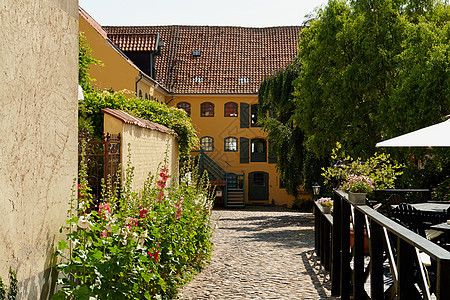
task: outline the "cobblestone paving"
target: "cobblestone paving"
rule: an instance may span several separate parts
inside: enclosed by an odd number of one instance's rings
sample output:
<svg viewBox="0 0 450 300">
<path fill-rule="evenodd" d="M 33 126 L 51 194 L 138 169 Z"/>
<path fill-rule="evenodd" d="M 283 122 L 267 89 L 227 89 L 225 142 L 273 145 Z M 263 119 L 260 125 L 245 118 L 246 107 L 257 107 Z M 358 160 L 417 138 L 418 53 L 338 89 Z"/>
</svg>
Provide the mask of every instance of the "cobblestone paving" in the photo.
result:
<svg viewBox="0 0 450 300">
<path fill-rule="evenodd" d="M 262 208 L 247 208 L 243 210 L 214 210 L 213 217 L 217 226 L 213 239 L 215 245 L 210 264 L 199 274 L 180 292 L 179 299 L 337 299 L 330 296 L 329 275 L 321 268 L 313 251 L 314 244 L 313 215 L 309 213 L 294 212 L 286 209 Z"/>
</svg>

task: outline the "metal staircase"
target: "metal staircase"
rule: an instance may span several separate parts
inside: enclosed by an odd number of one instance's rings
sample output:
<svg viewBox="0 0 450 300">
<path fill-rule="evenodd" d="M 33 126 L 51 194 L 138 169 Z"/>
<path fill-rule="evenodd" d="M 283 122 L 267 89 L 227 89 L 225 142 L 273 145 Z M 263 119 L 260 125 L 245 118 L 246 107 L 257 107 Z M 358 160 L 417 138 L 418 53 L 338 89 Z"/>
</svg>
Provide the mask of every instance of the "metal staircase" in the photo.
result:
<svg viewBox="0 0 450 300">
<path fill-rule="evenodd" d="M 206 170 L 208 174 L 210 180 L 212 184 L 223 187 L 224 199 L 225 207 L 245 207 L 245 173 L 238 175 L 226 172 L 202 150 L 199 151 L 192 151 L 195 153 L 199 153 L 198 158 L 199 169 L 202 174 Z"/>
</svg>

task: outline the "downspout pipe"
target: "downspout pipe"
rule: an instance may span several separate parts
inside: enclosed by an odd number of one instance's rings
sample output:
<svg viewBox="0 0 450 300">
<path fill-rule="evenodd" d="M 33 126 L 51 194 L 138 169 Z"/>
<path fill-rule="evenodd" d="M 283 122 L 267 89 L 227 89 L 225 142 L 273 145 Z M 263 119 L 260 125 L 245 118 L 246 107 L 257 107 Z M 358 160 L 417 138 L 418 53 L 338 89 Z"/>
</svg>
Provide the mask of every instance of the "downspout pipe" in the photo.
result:
<svg viewBox="0 0 450 300">
<path fill-rule="evenodd" d="M 139 76 L 140 76 L 138 80 L 136 81 L 135 86 L 135 97 L 138 97 L 138 83 L 142 80 L 143 76 L 141 72 L 140 71 Z"/>
</svg>

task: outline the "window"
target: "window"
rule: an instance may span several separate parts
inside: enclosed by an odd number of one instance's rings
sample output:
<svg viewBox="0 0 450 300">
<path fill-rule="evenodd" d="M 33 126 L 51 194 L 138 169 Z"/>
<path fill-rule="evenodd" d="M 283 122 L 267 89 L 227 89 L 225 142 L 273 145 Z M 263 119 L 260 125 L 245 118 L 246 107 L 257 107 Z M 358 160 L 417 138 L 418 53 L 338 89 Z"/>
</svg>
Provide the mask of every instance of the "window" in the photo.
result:
<svg viewBox="0 0 450 300">
<path fill-rule="evenodd" d="M 249 82 L 249 78 L 241 77 L 243 78 L 238 78 L 238 83 L 241 84 L 245 84 Z"/>
<path fill-rule="evenodd" d="M 194 77 L 193 80 L 194 83 L 202 83 L 203 81 L 203 77 Z"/>
<path fill-rule="evenodd" d="M 251 127 L 262 127 L 262 125 L 258 124 L 258 104 L 253 104 L 255 105 L 251 105 Z"/>
<path fill-rule="evenodd" d="M 231 152 L 237 152 L 237 142 L 238 144 L 237 138 L 233 137 L 226 137 L 224 141 L 224 151 Z"/>
<path fill-rule="evenodd" d="M 149 100 L 148 99 L 148 95 L 149 94 L 145 93 L 145 99 Z"/>
<path fill-rule="evenodd" d="M 213 117 L 214 115 L 214 104 L 209 102 L 205 102 L 201 104 L 201 117 Z"/>
<path fill-rule="evenodd" d="M 185 102 L 181 102 L 177 104 L 177 108 L 182 109 L 186 112 L 189 117 L 190 117 L 191 111 L 191 107 L 189 103 Z"/>
<path fill-rule="evenodd" d="M 225 117 L 237 117 L 238 115 L 238 104 L 233 102 L 229 102 L 225 104 L 225 110 L 224 108 L 225 113 Z"/>
<path fill-rule="evenodd" d="M 263 139 L 256 138 L 258 139 L 252 139 L 251 142 L 251 162 L 265 162 L 267 161 L 266 148 L 266 141 Z"/>
<path fill-rule="evenodd" d="M 214 150 L 214 139 L 211 137 L 207 136 L 200 139 L 201 148 L 202 150 L 210 152 Z"/>
<path fill-rule="evenodd" d="M 193 50 L 193 56 L 200 56 L 201 55 L 201 51 L 199 50 Z"/>
<path fill-rule="evenodd" d="M 139 90 L 139 95 L 138 93 L 139 98 L 142 98 L 142 92 L 143 91 Z"/>
</svg>

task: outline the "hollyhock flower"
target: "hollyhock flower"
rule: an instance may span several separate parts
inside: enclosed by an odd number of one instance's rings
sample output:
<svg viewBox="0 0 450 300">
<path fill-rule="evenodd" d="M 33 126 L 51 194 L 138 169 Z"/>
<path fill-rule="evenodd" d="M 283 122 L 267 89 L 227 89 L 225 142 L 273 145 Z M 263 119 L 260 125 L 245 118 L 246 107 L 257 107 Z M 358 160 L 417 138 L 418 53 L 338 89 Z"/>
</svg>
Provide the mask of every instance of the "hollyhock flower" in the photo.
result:
<svg viewBox="0 0 450 300">
<path fill-rule="evenodd" d="M 149 251 L 148 254 L 148 256 L 153 257 L 155 261 L 158 261 L 159 256 L 160 252 L 160 251 L 156 249 L 152 249 L 153 251 L 153 253 Z"/>
<path fill-rule="evenodd" d="M 108 232 L 112 232 L 112 228 L 113 229 L 111 224 L 109 223 L 105 225 L 105 228 Z"/>
<path fill-rule="evenodd" d="M 182 208 L 179 208 L 176 213 L 175 215 L 176 219 L 180 219 L 182 210 Z"/>
<path fill-rule="evenodd" d="M 90 224 L 89 219 L 90 215 L 86 215 L 88 216 L 80 216 L 78 222 L 78 226 L 83 229 L 84 229 L 88 228 Z"/>
<path fill-rule="evenodd" d="M 147 214 L 147 210 L 146 209 L 142 209 L 140 210 L 139 219 L 141 219 L 145 218 Z"/>
</svg>

